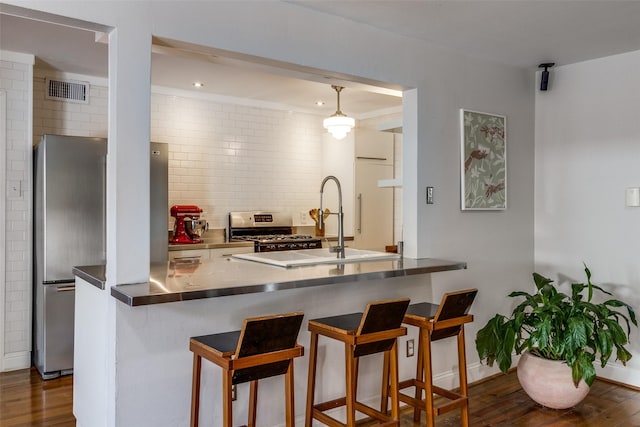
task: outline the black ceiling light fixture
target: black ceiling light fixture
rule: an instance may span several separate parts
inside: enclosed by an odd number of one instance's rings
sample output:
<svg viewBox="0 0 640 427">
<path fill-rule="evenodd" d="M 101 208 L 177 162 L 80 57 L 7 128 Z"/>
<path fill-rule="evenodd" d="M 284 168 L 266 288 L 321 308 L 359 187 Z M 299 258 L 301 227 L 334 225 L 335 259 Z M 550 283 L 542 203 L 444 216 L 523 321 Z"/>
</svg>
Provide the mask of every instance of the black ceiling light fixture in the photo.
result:
<svg viewBox="0 0 640 427">
<path fill-rule="evenodd" d="M 543 63 L 538 66 L 540 68 L 544 68 L 544 71 L 542 71 L 540 83 L 540 91 L 547 91 L 549 78 L 549 73 L 548 68 L 554 67 L 555 63 Z"/>
</svg>

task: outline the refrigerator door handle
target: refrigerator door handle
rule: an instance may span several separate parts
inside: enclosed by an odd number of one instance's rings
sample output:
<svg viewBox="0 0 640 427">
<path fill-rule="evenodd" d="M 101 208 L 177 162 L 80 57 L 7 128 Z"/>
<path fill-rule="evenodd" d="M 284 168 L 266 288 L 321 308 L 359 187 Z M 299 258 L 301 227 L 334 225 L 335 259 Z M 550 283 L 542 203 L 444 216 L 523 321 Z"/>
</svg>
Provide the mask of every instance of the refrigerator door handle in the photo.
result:
<svg viewBox="0 0 640 427">
<path fill-rule="evenodd" d="M 75 285 L 72 285 L 68 286 L 63 286 L 56 288 L 56 291 L 59 292 L 66 292 L 75 291 Z"/>
<path fill-rule="evenodd" d="M 62 280 L 47 280 L 42 282 L 43 285 L 46 286 L 52 285 L 71 284 L 75 284 L 75 279 L 64 279 Z"/>
</svg>

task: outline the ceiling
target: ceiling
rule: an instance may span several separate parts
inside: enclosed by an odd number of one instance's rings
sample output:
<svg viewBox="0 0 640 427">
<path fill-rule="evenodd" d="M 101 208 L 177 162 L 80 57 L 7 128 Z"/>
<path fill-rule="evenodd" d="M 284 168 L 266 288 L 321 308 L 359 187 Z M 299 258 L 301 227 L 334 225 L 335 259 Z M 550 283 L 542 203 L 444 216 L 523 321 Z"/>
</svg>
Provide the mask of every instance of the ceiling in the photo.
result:
<svg viewBox="0 0 640 427">
<path fill-rule="evenodd" d="M 536 70 L 539 63 L 550 62 L 563 65 L 640 49 L 640 1 L 602 0 L 524 0 L 502 1 L 468 0 L 366 0 L 352 1 L 316 0 L 290 0 L 290 4 L 345 18 L 360 23 L 470 55 L 509 65 Z M 284 68 L 278 64 L 257 63 L 253 60 L 221 55 L 216 51 L 196 51 L 186 46 L 173 46 L 163 41 L 156 41 L 152 61 L 152 84 L 193 91 L 192 82 L 201 80 L 206 85 L 199 90 L 227 97 L 247 99 L 276 107 L 327 115 L 335 111 L 335 94 L 329 84 L 343 84 L 346 88 L 341 95 L 342 111 L 357 118 L 401 107 L 400 92 L 372 82 L 341 81 L 318 70 Z M 107 44 L 96 42 L 95 32 L 10 15 L 0 3 L 0 49 L 34 54 L 38 65 L 72 73 L 103 77 L 107 75 Z M 317 100 L 324 100 L 325 106 L 315 106 Z"/>
<path fill-rule="evenodd" d="M 331 84 L 346 86 L 341 95 L 341 108 L 344 113 L 356 118 L 370 117 L 381 113 L 401 111 L 402 98 L 400 88 L 383 87 L 383 83 L 347 81 L 328 76 L 320 71 L 286 64 L 258 62 L 253 58 L 244 58 L 238 54 L 161 39 L 154 39 L 152 58 L 152 84 L 162 87 L 213 94 L 234 101 L 272 108 L 290 110 L 328 116 L 336 111 L 336 92 L 331 88 Z M 64 72 L 105 78 L 108 74 L 108 44 L 96 41 L 96 32 L 0 13 L 0 50 L 35 54 L 37 66 Z M 197 81 L 204 83 L 204 87 L 195 90 L 192 84 Z M 316 101 L 323 101 L 324 105 L 316 105 Z"/>
<path fill-rule="evenodd" d="M 634 0 L 396 0 L 361 0 L 357 1 L 329 0 L 291 0 L 290 2 L 303 7 L 345 18 L 384 30 L 504 64 L 535 69 L 541 62 L 555 62 L 558 66 L 640 49 L 640 1 Z"/>
</svg>

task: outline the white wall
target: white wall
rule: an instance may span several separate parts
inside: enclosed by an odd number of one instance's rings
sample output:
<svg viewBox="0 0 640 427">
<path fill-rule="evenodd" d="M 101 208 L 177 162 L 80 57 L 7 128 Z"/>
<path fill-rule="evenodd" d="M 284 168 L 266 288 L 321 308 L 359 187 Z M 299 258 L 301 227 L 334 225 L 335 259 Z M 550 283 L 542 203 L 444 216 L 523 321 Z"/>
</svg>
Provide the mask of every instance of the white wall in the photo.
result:
<svg viewBox="0 0 640 427">
<path fill-rule="evenodd" d="M 593 274 L 592 280 L 615 292 L 618 297 L 636 308 L 640 308 L 640 262 L 640 208 L 625 207 L 625 188 L 640 186 L 640 51 L 554 68 L 548 90 L 536 94 L 535 265 L 537 272 L 559 281 L 585 281 L 582 263 L 586 263 Z M 631 351 L 635 356 L 624 370 L 619 364 L 607 370 L 603 375 L 640 387 L 640 333 L 634 328 L 631 338 Z"/>
<path fill-rule="evenodd" d="M 417 255 L 462 260 L 468 263 L 468 270 L 434 275 L 432 301 L 439 301 L 443 292 L 477 286 L 479 293 L 472 309 L 475 319 L 467 331 L 467 360 L 471 367 L 470 380 L 475 380 L 493 371 L 479 366 L 474 344 L 476 332 L 497 312 L 503 312 L 511 302 L 507 295 L 512 291 L 527 285 L 533 268 L 534 106 L 534 75 L 526 70 L 515 69 L 443 52 L 431 52 L 431 60 L 425 60 L 424 75 L 416 92 L 405 98 L 417 96 L 416 118 L 406 117 L 403 124 L 403 213 L 405 253 L 411 253 L 412 240 L 417 246 Z M 460 147 L 459 108 L 506 115 L 507 121 L 507 160 L 508 180 L 507 187 L 508 209 L 501 211 L 460 211 Z M 450 369 L 455 347 L 450 344 L 436 343 L 435 348 L 440 357 L 434 358 L 434 372 L 444 372 Z M 434 186 L 434 205 L 426 205 L 426 186 Z M 406 123 L 416 120 L 417 133 Z"/>
<path fill-rule="evenodd" d="M 3 351 L 0 355 L 0 371 L 18 369 L 29 366 L 30 362 L 31 338 L 31 186 L 31 140 L 32 72 L 34 56 L 0 51 L 0 91 L 5 92 L 6 120 L 4 124 L 6 148 L 5 155 L 6 187 L 7 191 L 2 201 L 2 209 L 5 209 L 5 241 L 0 241 L 5 250 L 5 258 L 0 261 L 4 263 L 4 277 L 0 277 L 0 291 L 3 295 L 0 302 L 4 301 L 0 314 L 0 337 L 3 341 L 0 347 Z"/>
</svg>

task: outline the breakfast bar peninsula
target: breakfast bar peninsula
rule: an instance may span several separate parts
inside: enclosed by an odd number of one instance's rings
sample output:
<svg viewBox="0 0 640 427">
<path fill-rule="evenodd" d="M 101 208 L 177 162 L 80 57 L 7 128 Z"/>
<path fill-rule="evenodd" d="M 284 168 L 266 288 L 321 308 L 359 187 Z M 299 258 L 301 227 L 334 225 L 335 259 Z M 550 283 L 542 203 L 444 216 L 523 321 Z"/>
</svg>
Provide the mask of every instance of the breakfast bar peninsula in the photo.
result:
<svg viewBox="0 0 640 427">
<path fill-rule="evenodd" d="M 74 412 L 79 427 L 106 425 L 131 426 L 189 426 L 192 356 L 189 350 L 189 337 L 241 329 L 244 318 L 269 314 L 303 311 L 305 315 L 298 342 L 307 348 L 309 340 L 306 323 L 309 319 L 360 311 L 369 301 L 405 297 L 415 302 L 432 300 L 431 273 L 465 269 L 467 263 L 434 259 L 410 259 L 389 255 L 378 258 L 362 251 L 345 260 L 316 259 L 284 267 L 276 262 L 258 262 L 233 256 L 200 262 L 195 258 L 151 264 L 149 282 L 117 285 L 105 290 L 104 266 L 76 267 L 75 359 L 74 366 Z M 204 425 L 221 425 L 220 370 L 205 362 L 203 366 L 200 418 Z M 259 405 L 260 425 L 276 426 L 284 424 L 283 411 L 268 409 L 284 407 L 283 379 L 276 377 L 261 382 Z M 323 366 L 327 352 L 343 352 L 338 344 L 320 342 L 318 362 L 325 375 L 317 380 L 317 394 L 320 399 L 338 397 L 344 388 L 344 365 Z M 360 380 L 358 392 L 362 399 L 379 399 L 378 363 L 371 363 L 365 358 L 359 367 Z M 306 355 L 295 361 L 296 426 L 304 420 L 304 405 L 308 361 Z M 247 384 L 239 384 L 233 413 L 238 421 L 246 418 L 249 392 Z M 408 363 L 404 350 L 400 352 L 400 376 L 405 377 L 412 373 L 414 362 Z M 402 350 L 407 339 L 418 339 L 410 333 L 399 343 Z M 116 397 L 115 401 L 106 398 L 112 392 Z"/>
</svg>

